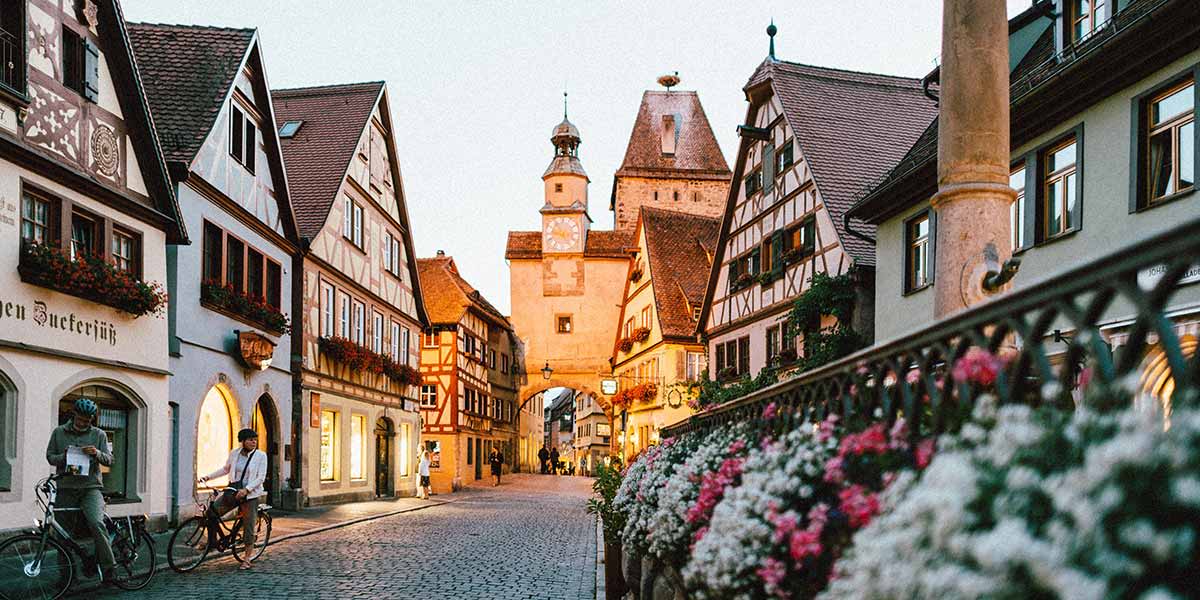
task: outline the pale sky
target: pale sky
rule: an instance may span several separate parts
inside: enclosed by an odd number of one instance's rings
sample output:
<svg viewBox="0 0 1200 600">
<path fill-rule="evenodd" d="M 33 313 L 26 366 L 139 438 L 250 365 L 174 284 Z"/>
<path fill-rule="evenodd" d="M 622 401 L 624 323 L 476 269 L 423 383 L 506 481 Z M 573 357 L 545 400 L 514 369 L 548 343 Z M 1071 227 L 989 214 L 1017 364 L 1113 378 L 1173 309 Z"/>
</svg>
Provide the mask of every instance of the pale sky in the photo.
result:
<svg viewBox="0 0 1200 600">
<path fill-rule="evenodd" d="M 917 77 L 933 69 L 939 48 L 941 2 L 934 0 L 858 0 L 589 2 L 415 2 L 391 0 L 209 0 L 181 3 L 176 0 L 123 0 L 122 5 L 129 21 L 259 28 L 269 84 L 275 88 L 379 80 L 387 81 L 404 186 L 418 256 L 432 256 L 439 248 L 454 257 L 462 275 L 505 313 L 510 308 L 508 270 L 503 254 L 508 230 L 539 230 L 543 172 L 551 158 L 550 130 L 562 119 L 562 89 L 570 93 L 570 118 L 581 131 L 580 158 L 591 179 L 589 210 L 594 229 L 612 229 L 613 219 L 608 207 L 613 175 L 621 163 L 643 90 L 659 89 L 656 78 L 677 70 L 683 82 L 677 88 L 697 91 L 731 170 L 737 149 L 736 126 L 744 120 L 746 105 L 741 88 L 768 51 L 767 24 L 776 21 L 776 58 L 815 65 Z M 1006 0 L 1010 17 L 1028 6 L 1031 0 Z"/>
</svg>

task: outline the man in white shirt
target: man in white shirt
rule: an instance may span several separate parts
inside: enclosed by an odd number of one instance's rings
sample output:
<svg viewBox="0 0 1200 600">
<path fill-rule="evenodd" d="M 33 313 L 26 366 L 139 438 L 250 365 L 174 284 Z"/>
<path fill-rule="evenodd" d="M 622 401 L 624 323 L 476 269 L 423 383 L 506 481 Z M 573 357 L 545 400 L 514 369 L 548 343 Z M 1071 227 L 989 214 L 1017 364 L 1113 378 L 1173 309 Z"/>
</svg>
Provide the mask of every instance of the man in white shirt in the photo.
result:
<svg viewBox="0 0 1200 600">
<path fill-rule="evenodd" d="M 418 497 L 427 499 L 432 494 L 430 480 L 430 470 L 431 458 L 429 450 L 425 449 L 422 453 L 418 469 L 418 473 L 420 480 L 419 484 Z"/>
<path fill-rule="evenodd" d="M 247 551 L 243 554 L 246 558 L 241 565 L 242 570 L 251 568 L 250 557 L 253 553 L 248 549 L 252 548 L 256 537 L 257 509 L 265 493 L 264 486 L 267 470 L 267 459 L 266 454 L 257 450 L 258 439 L 255 430 L 247 428 L 240 431 L 237 436 L 241 446 L 232 450 L 226 464 L 216 471 L 200 478 L 200 483 L 204 483 L 210 479 L 224 475 L 229 475 L 229 486 L 237 491 L 234 496 L 243 521 L 243 544 Z M 226 508 L 221 513 L 230 509 Z"/>
</svg>

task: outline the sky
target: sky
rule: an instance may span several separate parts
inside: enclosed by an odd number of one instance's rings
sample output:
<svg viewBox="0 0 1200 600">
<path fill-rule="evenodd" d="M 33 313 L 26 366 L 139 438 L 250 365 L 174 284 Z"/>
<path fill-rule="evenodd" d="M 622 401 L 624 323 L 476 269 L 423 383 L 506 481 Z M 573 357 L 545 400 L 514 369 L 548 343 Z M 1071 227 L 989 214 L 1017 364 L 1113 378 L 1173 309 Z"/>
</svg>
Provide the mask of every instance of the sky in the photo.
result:
<svg viewBox="0 0 1200 600">
<path fill-rule="evenodd" d="M 659 89 L 657 77 L 678 71 L 682 89 L 697 91 L 731 170 L 737 149 L 736 127 L 745 117 L 744 84 L 769 51 L 765 28 L 773 19 L 777 27 L 776 57 L 786 61 L 920 78 L 935 66 L 940 44 L 941 2 L 937 0 L 859 0 L 588 2 L 415 2 L 400 0 L 208 0 L 182 3 L 175 0 L 126 0 L 121 4 L 130 21 L 259 28 L 269 85 L 274 88 L 383 80 L 387 83 L 403 183 L 418 257 L 432 256 L 439 249 L 452 256 L 464 277 L 507 315 L 510 306 L 508 268 L 503 256 L 508 230 L 541 230 L 542 174 L 552 157 L 551 130 L 562 118 L 564 89 L 568 92 L 570 119 L 581 131 L 580 158 L 590 178 L 589 211 L 595 229 L 612 229 L 614 219 L 608 208 L 614 173 L 620 166 L 644 89 Z M 1027 7 L 1031 0 L 1006 0 L 1010 17 Z"/>
</svg>

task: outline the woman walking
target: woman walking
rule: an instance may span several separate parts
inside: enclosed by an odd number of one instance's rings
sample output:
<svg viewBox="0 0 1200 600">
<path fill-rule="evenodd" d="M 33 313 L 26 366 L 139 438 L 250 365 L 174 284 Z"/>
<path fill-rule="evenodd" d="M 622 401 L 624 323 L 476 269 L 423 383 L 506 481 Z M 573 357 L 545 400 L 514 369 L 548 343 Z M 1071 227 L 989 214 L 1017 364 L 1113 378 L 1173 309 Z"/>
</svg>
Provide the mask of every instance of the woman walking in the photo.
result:
<svg viewBox="0 0 1200 600">
<path fill-rule="evenodd" d="M 501 469 L 503 462 L 503 456 L 497 447 L 493 447 L 489 455 L 489 461 L 491 469 L 491 473 L 494 478 L 494 487 L 500 485 Z"/>
<path fill-rule="evenodd" d="M 420 480 L 419 484 L 418 497 L 427 499 L 432 495 L 429 470 L 431 462 L 430 451 L 426 449 L 422 452 L 418 470 Z"/>
</svg>

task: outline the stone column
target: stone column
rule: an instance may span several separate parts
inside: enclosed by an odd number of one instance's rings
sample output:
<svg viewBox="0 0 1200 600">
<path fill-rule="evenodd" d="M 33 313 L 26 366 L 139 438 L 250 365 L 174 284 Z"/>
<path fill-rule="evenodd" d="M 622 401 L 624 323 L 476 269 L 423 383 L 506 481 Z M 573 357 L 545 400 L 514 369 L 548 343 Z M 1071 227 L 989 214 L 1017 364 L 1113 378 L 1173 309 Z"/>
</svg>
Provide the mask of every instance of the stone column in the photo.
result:
<svg viewBox="0 0 1200 600">
<path fill-rule="evenodd" d="M 1009 211 L 1016 194 L 1008 185 L 1010 155 L 1008 32 L 1005 3 L 994 0 L 944 0 L 938 153 L 938 190 L 931 203 L 936 213 L 935 317 L 940 319 L 985 299 L 989 293 L 982 288 L 985 275 L 1011 256 Z"/>
</svg>

